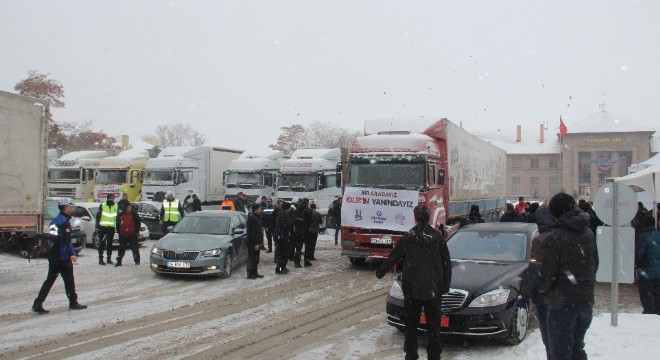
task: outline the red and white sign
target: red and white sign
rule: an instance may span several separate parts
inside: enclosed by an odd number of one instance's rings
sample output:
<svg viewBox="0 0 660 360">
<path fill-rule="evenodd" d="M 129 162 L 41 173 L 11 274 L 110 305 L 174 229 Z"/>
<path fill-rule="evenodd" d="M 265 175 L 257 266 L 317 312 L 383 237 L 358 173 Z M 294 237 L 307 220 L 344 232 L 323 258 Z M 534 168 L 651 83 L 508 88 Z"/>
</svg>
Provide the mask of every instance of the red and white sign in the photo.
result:
<svg viewBox="0 0 660 360">
<path fill-rule="evenodd" d="M 413 211 L 414 207 L 418 205 L 419 199 L 419 192 L 407 190 L 395 190 L 372 188 L 350 187 L 346 187 L 344 194 L 342 208 L 342 225 L 347 226 L 374 229 L 381 229 L 395 231 L 408 231 L 415 225 L 414 220 Z"/>
</svg>

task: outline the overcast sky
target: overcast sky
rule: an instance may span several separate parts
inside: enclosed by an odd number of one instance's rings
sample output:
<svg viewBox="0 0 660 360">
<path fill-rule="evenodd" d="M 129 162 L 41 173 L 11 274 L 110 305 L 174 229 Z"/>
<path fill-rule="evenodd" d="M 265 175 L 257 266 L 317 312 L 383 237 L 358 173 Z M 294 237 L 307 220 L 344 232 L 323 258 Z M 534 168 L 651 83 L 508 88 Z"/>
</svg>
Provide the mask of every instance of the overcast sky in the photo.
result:
<svg viewBox="0 0 660 360">
<path fill-rule="evenodd" d="M 607 111 L 639 123 L 660 129 L 660 2 L 656 1 L 461 1 L 328 0 L 140 1 L 62 1 L 0 0 L 0 37 L 0 89 L 13 92 L 14 85 L 34 69 L 64 83 L 66 108 L 54 110 L 55 121 L 94 121 L 95 128 L 113 135 L 128 134 L 135 138 L 153 131 L 158 124 L 187 122 L 208 136 L 209 144 L 263 152 L 277 137 L 281 126 L 327 121 L 360 131 L 366 118 L 446 117 L 470 130 L 515 132 L 515 124 L 536 128 L 546 120 L 556 130 L 560 113 L 568 126 L 598 111 L 605 95 Z"/>
</svg>

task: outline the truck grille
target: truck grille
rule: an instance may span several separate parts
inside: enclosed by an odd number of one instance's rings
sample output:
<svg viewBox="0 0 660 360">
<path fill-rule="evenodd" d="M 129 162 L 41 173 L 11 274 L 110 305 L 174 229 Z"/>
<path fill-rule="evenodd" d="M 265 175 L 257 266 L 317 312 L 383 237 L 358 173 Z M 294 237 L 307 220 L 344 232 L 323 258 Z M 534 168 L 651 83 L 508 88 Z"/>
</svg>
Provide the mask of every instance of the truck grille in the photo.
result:
<svg viewBox="0 0 660 360">
<path fill-rule="evenodd" d="M 181 254 L 177 254 L 176 252 L 169 250 L 165 250 L 164 252 L 163 250 L 163 255 L 164 259 L 169 260 L 195 260 L 199 253 L 198 251 L 185 251 Z"/>
<path fill-rule="evenodd" d="M 467 291 L 456 289 L 450 289 L 450 292 L 442 296 L 442 303 L 441 308 L 443 313 L 448 313 L 457 311 L 461 309 L 467 297 L 468 293 Z"/>
<path fill-rule="evenodd" d="M 76 194 L 74 193 L 76 192 L 75 188 L 49 188 L 48 191 L 49 197 L 65 197 L 74 198 Z"/>
</svg>

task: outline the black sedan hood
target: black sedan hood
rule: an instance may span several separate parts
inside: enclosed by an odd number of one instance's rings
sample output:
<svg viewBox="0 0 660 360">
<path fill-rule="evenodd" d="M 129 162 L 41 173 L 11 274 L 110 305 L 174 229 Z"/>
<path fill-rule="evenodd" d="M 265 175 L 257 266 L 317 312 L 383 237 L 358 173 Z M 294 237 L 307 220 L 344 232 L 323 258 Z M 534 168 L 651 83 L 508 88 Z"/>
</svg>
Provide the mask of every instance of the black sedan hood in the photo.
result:
<svg viewBox="0 0 660 360">
<path fill-rule="evenodd" d="M 155 245 L 158 248 L 168 250 L 174 250 L 179 249 L 183 250 L 202 251 L 226 247 L 232 238 L 230 235 L 212 235 L 202 234 L 180 233 L 169 233 L 158 241 Z"/>
<path fill-rule="evenodd" d="M 519 290 L 520 284 L 520 275 L 528 266 L 527 262 L 490 262 L 482 261 L 452 260 L 452 275 L 451 288 L 465 290 L 470 293 L 469 297 L 472 298 L 500 287 L 506 288 L 512 286 Z"/>
</svg>

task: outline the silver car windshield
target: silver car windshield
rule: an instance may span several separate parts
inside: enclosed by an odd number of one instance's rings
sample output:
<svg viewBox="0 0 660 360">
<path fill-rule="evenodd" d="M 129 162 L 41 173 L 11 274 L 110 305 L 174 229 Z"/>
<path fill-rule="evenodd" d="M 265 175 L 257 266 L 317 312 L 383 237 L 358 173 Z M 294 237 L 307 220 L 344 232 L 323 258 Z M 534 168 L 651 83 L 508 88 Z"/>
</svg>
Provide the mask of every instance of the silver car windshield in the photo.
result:
<svg viewBox="0 0 660 360">
<path fill-rule="evenodd" d="M 228 235 L 230 227 L 230 218 L 193 216 L 184 217 L 175 227 L 172 232 L 177 233 L 203 234 L 220 235 Z"/>
<path fill-rule="evenodd" d="M 447 243 L 451 259 L 491 261 L 525 261 L 526 248 L 527 243 L 525 234 L 518 233 L 463 231 L 459 231 Z"/>
</svg>

